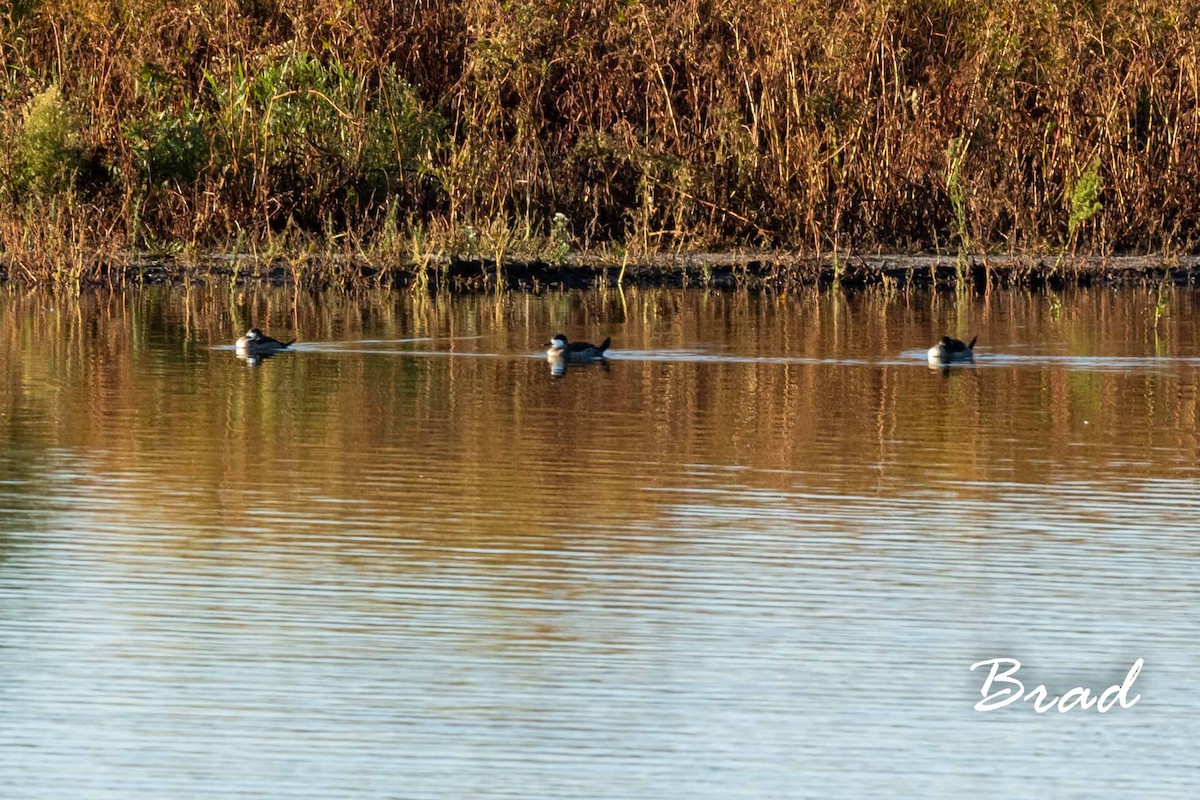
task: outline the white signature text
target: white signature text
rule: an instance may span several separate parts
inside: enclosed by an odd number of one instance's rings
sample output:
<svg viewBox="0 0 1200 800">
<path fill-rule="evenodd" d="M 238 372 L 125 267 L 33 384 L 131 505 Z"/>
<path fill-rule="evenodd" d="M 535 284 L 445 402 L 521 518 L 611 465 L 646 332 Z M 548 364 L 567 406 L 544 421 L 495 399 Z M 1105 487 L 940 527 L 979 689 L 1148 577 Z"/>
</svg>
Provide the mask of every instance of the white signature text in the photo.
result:
<svg viewBox="0 0 1200 800">
<path fill-rule="evenodd" d="M 1040 714 L 1055 708 L 1060 712 L 1066 712 L 1078 707 L 1086 710 L 1095 707 L 1099 713 L 1105 713 L 1118 704 L 1123 708 L 1131 708 L 1141 697 L 1140 693 L 1130 698 L 1129 693 L 1144 664 L 1142 657 L 1136 660 L 1121 684 L 1110 686 L 1097 696 L 1093 696 L 1090 689 L 1082 687 L 1071 688 L 1060 696 L 1051 696 L 1044 684 L 1026 693 L 1023 683 L 1013 676 L 1022 666 L 1018 660 L 1010 658 L 994 658 L 973 663 L 969 669 L 973 671 L 981 667 L 991 667 L 981 690 L 983 699 L 974 705 L 976 711 L 991 711 L 1007 706 L 1020 700 L 1031 701 L 1036 712 Z"/>
</svg>

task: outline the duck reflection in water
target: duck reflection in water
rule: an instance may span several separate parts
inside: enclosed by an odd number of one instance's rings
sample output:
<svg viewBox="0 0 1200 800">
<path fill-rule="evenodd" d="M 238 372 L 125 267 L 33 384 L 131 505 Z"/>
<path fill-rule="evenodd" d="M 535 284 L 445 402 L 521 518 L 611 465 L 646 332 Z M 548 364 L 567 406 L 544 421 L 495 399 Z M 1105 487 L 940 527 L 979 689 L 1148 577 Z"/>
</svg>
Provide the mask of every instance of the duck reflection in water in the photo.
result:
<svg viewBox="0 0 1200 800">
<path fill-rule="evenodd" d="M 276 353 L 268 353 L 252 354 L 239 351 L 236 353 L 237 358 L 245 362 L 247 366 L 257 366 L 276 355 Z"/>
<path fill-rule="evenodd" d="M 596 367 L 602 369 L 607 372 L 611 369 L 610 363 L 608 359 L 604 359 L 588 362 L 569 361 L 568 359 L 548 355 L 547 358 L 550 368 L 550 373 L 553 378 L 563 378 L 566 374 L 569 368 L 575 369 Z"/>
</svg>

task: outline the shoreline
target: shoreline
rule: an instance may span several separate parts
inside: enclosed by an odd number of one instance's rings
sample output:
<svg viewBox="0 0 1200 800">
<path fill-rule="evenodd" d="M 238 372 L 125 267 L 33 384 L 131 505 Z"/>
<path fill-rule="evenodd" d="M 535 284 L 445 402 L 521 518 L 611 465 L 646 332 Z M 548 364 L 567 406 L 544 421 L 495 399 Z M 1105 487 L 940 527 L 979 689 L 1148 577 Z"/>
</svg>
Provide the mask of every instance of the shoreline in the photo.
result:
<svg viewBox="0 0 1200 800">
<path fill-rule="evenodd" d="M 383 288 L 433 292 L 470 293 L 497 290 L 532 292 L 628 286 L 650 288 L 701 288 L 725 290 L 782 291 L 798 288 L 922 288 L 989 287 L 1062 288 L 1073 286 L 1195 285 L 1200 282 L 1200 256 L 1132 255 L 1093 257 L 1063 257 L 1047 254 L 950 256 L 933 254 L 811 255 L 774 250 L 659 254 L 622 263 L 605 254 L 571 254 L 558 263 L 535 259 L 505 261 L 501 267 L 493 259 L 433 258 L 423 267 L 409 263 L 385 264 L 366 256 L 300 256 L 210 255 L 187 259 L 134 253 L 61 273 L 50 280 L 32 280 L 0 260 L 0 284 L 12 286 L 106 286 L 192 284 L 270 285 L 315 288 Z"/>
</svg>

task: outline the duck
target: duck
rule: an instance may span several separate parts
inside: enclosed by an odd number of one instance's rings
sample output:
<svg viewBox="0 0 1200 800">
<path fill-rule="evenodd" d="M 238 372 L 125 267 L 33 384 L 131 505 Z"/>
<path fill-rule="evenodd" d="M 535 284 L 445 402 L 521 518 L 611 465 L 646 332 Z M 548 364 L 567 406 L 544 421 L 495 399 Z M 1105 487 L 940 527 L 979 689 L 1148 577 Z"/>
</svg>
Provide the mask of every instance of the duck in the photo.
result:
<svg viewBox="0 0 1200 800">
<path fill-rule="evenodd" d="M 549 348 L 546 355 L 550 358 L 563 358 L 569 361 L 594 361 L 606 359 L 605 353 L 611 345 L 611 338 L 606 338 L 599 346 L 588 342 L 569 342 L 564 334 L 560 333 L 543 345 Z"/>
<path fill-rule="evenodd" d="M 947 336 L 943 336 L 940 342 L 936 344 L 927 351 L 928 361 L 933 364 L 946 364 L 956 362 L 973 362 L 973 349 L 977 340 L 977 336 L 972 338 L 969 344 Z"/>
<path fill-rule="evenodd" d="M 237 340 L 235 346 L 238 353 L 245 355 L 269 355 L 284 350 L 294 343 L 294 339 L 285 343 L 265 335 L 259 328 L 252 328 L 243 336 Z"/>
</svg>

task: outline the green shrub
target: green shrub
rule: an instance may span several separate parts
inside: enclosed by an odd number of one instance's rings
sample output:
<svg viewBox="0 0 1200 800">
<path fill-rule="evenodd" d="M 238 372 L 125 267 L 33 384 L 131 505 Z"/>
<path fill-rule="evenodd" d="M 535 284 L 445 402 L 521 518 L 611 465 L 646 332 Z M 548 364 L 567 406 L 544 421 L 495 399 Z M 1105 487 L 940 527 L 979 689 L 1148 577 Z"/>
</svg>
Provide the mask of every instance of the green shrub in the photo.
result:
<svg viewBox="0 0 1200 800">
<path fill-rule="evenodd" d="M 265 191 L 278 201 L 279 215 L 310 226 L 327 219 L 331 211 L 342 211 L 345 203 L 355 204 L 364 192 L 375 206 L 403 188 L 405 179 L 416 174 L 428 174 L 445 125 L 438 115 L 425 111 L 410 86 L 389 67 L 372 81 L 336 61 L 326 63 L 311 55 L 293 53 L 269 64 L 253 76 L 238 66 L 224 83 L 210 74 L 207 79 L 217 98 L 213 139 L 221 162 L 239 165 L 238 173 L 251 179 L 261 200 Z"/>
<path fill-rule="evenodd" d="M 194 108 L 189 98 L 185 96 L 180 103 L 180 111 L 175 111 L 160 107 L 154 110 L 148 110 L 125 127 L 124 133 L 143 181 L 148 184 L 178 186 L 195 180 L 208 160 L 210 152 L 208 115 Z M 174 84 L 156 65 L 147 65 L 141 75 L 140 90 L 149 97 L 151 106 L 162 106 Z"/>
<path fill-rule="evenodd" d="M 1084 171 L 1074 185 L 1071 195 L 1071 210 L 1068 223 L 1068 236 L 1073 238 L 1080 226 L 1087 222 L 1103 208 L 1099 198 L 1102 190 L 1102 181 L 1099 174 L 1099 159 L 1094 159 Z"/>
<path fill-rule="evenodd" d="M 80 167 L 83 150 L 81 124 L 56 85 L 52 85 L 31 99 L 26 107 L 22 124 L 13 147 L 11 187 L 19 193 L 30 192 L 45 196 L 57 194 L 70 188 Z"/>
<path fill-rule="evenodd" d="M 560 212 L 555 214 L 551 221 L 551 226 L 545 256 L 550 263 L 560 265 L 564 264 L 570 251 L 571 241 L 571 234 L 569 228 L 569 221 L 565 215 Z"/>
</svg>

